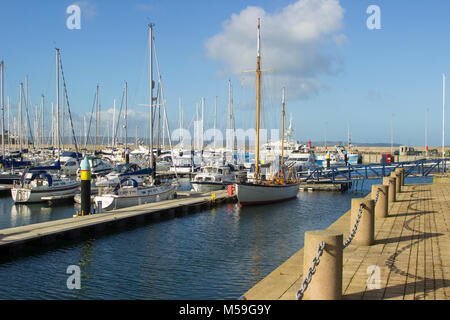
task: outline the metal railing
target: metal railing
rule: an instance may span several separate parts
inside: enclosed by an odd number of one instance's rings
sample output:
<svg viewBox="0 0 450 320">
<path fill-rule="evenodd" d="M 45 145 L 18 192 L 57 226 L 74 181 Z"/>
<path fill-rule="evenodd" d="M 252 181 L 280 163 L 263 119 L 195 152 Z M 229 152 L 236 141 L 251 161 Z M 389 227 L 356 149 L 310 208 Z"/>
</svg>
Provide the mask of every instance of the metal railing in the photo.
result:
<svg viewBox="0 0 450 320">
<path fill-rule="evenodd" d="M 323 167 L 319 167 L 313 170 L 298 172 L 297 177 L 300 180 L 304 182 L 329 182 L 333 183 L 340 182 L 349 182 L 355 179 L 361 179 L 378 178 L 387 176 L 398 168 L 405 168 L 405 177 L 413 175 L 423 176 L 427 176 L 432 173 L 436 173 L 445 172 L 450 164 L 450 158 L 442 159 L 437 159 L 423 160 L 389 163 L 366 164 L 342 166 L 338 166 L 327 168 Z"/>
</svg>

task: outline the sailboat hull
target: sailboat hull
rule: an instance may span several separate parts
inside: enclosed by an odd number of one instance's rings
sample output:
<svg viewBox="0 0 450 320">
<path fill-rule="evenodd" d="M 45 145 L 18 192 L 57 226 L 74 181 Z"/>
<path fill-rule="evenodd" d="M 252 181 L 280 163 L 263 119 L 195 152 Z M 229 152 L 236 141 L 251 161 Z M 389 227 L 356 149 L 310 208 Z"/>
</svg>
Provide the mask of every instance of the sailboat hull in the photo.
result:
<svg viewBox="0 0 450 320">
<path fill-rule="evenodd" d="M 299 184 L 295 183 L 283 185 L 263 185 L 246 183 L 244 184 L 236 184 L 236 192 L 238 200 L 241 205 L 253 205 L 274 203 L 291 199 L 296 198 L 299 190 Z"/>
<path fill-rule="evenodd" d="M 193 188 L 196 192 L 208 192 L 220 190 L 225 189 L 225 187 L 227 184 L 220 182 L 214 183 L 216 182 L 207 182 L 201 181 L 203 182 L 191 182 L 191 184 Z"/>
<path fill-rule="evenodd" d="M 58 188 L 12 188 L 11 193 L 14 203 L 34 203 L 48 201 L 45 199 L 52 196 L 55 197 L 63 197 L 72 195 L 73 197 L 78 191 L 79 183 L 72 183 L 72 184 Z"/>
<path fill-rule="evenodd" d="M 166 200 L 173 199 L 176 190 L 175 186 L 169 185 L 171 186 L 161 186 L 145 188 L 134 188 L 129 190 L 124 190 L 120 195 L 112 194 L 108 194 L 100 196 L 97 196 L 93 199 L 97 207 L 101 210 L 110 210 L 124 208 L 155 202 Z"/>
</svg>

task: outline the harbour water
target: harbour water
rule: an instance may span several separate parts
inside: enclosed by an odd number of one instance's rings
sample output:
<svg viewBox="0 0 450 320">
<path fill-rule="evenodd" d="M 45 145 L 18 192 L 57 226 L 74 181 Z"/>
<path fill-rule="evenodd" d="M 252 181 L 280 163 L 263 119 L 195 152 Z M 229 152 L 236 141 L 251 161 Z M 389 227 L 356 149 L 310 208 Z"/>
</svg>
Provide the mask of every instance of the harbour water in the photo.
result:
<svg viewBox="0 0 450 320">
<path fill-rule="evenodd" d="M 297 199 L 272 205 L 239 208 L 238 204 L 228 204 L 187 216 L 150 223 L 137 227 L 131 227 L 102 235 L 68 243 L 14 257 L 2 257 L 0 261 L 0 299 L 236 299 L 299 250 L 303 247 L 304 232 L 313 229 L 325 229 L 350 209 L 352 197 L 363 197 L 368 194 L 373 183 L 381 183 L 381 179 L 371 179 L 354 186 L 350 192 L 342 193 L 316 192 L 300 192 Z M 52 207 L 44 205 L 14 206 L 7 194 L 0 198 L 0 229 L 26 224 L 71 217 L 75 210 L 73 204 Z M 75 264 L 81 269 L 81 288 L 69 290 L 67 286 L 67 267 Z M 406 178 L 406 183 L 431 183 L 431 178 Z"/>
</svg>

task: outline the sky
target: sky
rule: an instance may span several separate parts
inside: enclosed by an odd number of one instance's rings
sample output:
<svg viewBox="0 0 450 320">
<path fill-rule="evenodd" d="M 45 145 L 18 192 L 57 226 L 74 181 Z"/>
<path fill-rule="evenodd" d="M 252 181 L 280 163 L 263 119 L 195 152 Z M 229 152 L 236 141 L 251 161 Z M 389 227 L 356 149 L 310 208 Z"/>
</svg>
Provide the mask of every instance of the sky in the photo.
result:
<svg viewBox="0 0 450 320">
<path fill-rule="evenodd" d="M 232 88 L 236 127 L 247 129 L 255 124 L 255 74 L 249 71 L 256 69 L 257 18 L 261 18 L 261 58 L 263 73 L 263 108 L 262 125 L 268 129 L 281 127 L 281 88 L 286 87 L 286 110 L 288 121 L 291 114 L 296 138 L 301 141 L 347 141 L 349 130 L 352 142 L 391 143 L 392 128 L 394 143 L 424 147 L 427 126 L 428 145 L 437 147 L 442 144 L 443 73 L 450 72 L 450 21 L 447 17 L 450 5 L 446 0 L 423 1 L 391 0 L 331 0 L 191 1 L 99 0 L 67 1 L 3 1 L 0 13 L 0 58 L 5 64 L 5 96 L 10 96 L 12 117 L 17 114 L 20 84 L 28 75 L 31 119 L 36 105 L 45 96 L 45 130 L 49 129 L 51 104 L 56 98 L 55 47 L 59 47 L 76 134 L 83 130 L 83 116 L 89 121 L 94 101 L 96 86 L 99 85 L 99 100 L 102 112 L 102 132 L 112 129 L 113 99 L 119 112 L 126 80 L 128 88 L 128 136 L 134 136 L 138 125 L 138 136 L 148 136 L 149 100 L 149 48 L 148 23 L 152 24 L 170 129 L 178 128 L 180 98 L 184 112 L 184 127 L 192 130 L 197 108 L 201 109 L 201 98 L 205 97 L 205 127 L 213 127 L 214 105 L 217 96 L 217 128 L 226 127 L 230 80 Z M 75 3 L 80 9 L 80 29 L 69 29 L 66 24 L 73 14 L 67 8 Z M 378 6 L 380 15 L 376 16 L 367 8 L 372 5 Z M 379 28 L 369 28 L 368 26 L 379 20 Z M 158 75 L 154 56 L 154 81 Z M 446 144 L 450 143 L 450 136 L 447 129 Z"/>
</svg>

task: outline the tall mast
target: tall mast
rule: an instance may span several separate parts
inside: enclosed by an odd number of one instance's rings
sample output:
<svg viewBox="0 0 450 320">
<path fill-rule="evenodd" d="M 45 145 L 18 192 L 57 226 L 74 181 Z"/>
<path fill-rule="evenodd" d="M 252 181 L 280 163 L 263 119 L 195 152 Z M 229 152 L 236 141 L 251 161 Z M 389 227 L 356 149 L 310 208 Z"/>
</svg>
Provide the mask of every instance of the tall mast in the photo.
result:
<svg viewBox="0 0 450 320">
<path fill-rule="evenodd" d="M 99 85 L 97 85 L 96 88 L 96 143 L 94 151 L 95 149 L 96 151 L 99 140 L 99 108 L 98 99 Z"/>
<path fill-rule="evenodd" d="M 429 108 L 426 109 L 426 113 L 425 130 L 425 150 L 426 160 L 428 157 L 428 118 Z"/>
<path fill-rule="evenodd" d="M 10 151 L 11 136 L 10 123 L 10 99 L 8 95 L 7 100 L 7 105 L 8 121 L 8 152 Z"/>
<path fill-rule="evenodd" d="M 25 96 L 25 107 L 26 111 L 25 128 L 25 138 L 26 145 L 27 149 L 29 146 L 28 121 L 28 108 L 29 104 L 28 87 L 28 75 L 26 75 L 25 80 L 25 91 L 26 89 Z"/>
<path fill-rule="evenodd" d="M 281 165 L 280 163 L 281 171 L 281 175 L 283 178 L 284 180 L 284 167 L 283 169 L 284 163 L 284 128 L 285 110 L 285 89 L 283 86 L 282 91 L 282 126 L 281 153 Z"/>
<path fill-rule="evenodd" d="M 36 140 L 35 147 L 38 147 L 39 145 L 39 138 L 38 121 L 38 106 L 39 105 L 35 104 L 35 111 L 34 128 L 34 140 Z"/>
<path fill-rule="evenodd" d="M 201 124 L 201 140 L 200 138 L 201 145 L 201 149 L 203 152 L 204 144 L 204 139 L 203 141 L 204 133 L 204 115 L 205 99 L 206 98 L 202 97 L 201 102 L 202 113 Z"/>
<path fill-rule="evenodd" d="M 55 144 L 55 122 L 54 105 L 52 101 L 51 104 L 51 112 L 52 118 L 50 131 L 51 135 L 51 145 L 54 146 Z"/>
<path fill-rule="evenodd" d="M 256 75 L 257 85 L 256 108 L 256 152 L 255 175 L 255 179 L 259 179 L 260 174 L 259 165 L 259 140 L 260 118 L 260 87 L 261 75 L 260 62 L 261 58 L 260 53 L 260 18 L 258 18 L 257 33 L 257 58 Z"/>
<path fill-rule="evenodd" d="M 83 125 L 84 133 L 83 131 L 84 135 L 84 144 L 86 147 L 87 139 L 87 131 L 86 120 L 86 116 L 83 116 Z M 114 129 L 114 126 L 113 127 Z"/>
<path fill-rule="evenodd" d="M 180 96 L 179 99 L 179 124 L 180 136 L 179 138 L 180 142 L 180 147 L 183 140 L 183 130 L 182 132 L 183 127 L 182 110 L 182 101 Z"/>
<path fill-rule="evenodd" d="M 152 177 L 155 178 L 155 168 L 153 160 L 153 65 L 153 49 L 152 42 L 153 38 L 152 31 L 153 24 L 150 23 L 149 26 L 149 74 L 150 78 L 149 85 L 150 113 L 150 149 L 149 147 L 150 155 L 150 167 L 152 170 Z"/>
<path fill-rule="evenodd" d="M 442 139 L 442 157 L 444 160 L 445 156 L 445 83 L 446 77 L 444 72 L 443 77 L 443 120 Z"/>
<path fill-rule="evenodd" d="M 232 103 L 232 87 L 230 79 L 228 82 L 229 92 L 229 96 L 228 113 L 228 129 L 232 130 L 232 113 L 231 109 Z"/>
<path fill-rule="evenodd" d="M 214 153 L 216 149 L 216 125 L 217 109 L 217 101 L 218 97 L 216 95 L 215 99 L 214 112 Z"/>
<path fill-rule="evenodd" d="M 101 146 L 103 142 L 103 141 L 101 137 L 101 104 L 99 104 L 98 115 L 99 119 L 98 130 L 99 148 L 101 151 Z"/>
<path fill-rule="evenodd" d="M 115 121 L 116 113 L 116 99 L 114 99 L 113 102 L 113 117 L 112 134 L 113 138 L 112 143 L 112 147 L 115 147 L 115 139 L 116 131 L 115 133 L 116 123 L 116 119 Z"/>
<path fill-rule="evenodd" d="M 2 120 L 2 154 L 4 160 L 5 158 L 5 145 L 4 138 L 5 134 L 4 111 L 4 61 L 2 61 L 0 62 L 1 72 L 1 77 L 0 75 L 1 81 L 1 100 Z"/>
<path fill-rule="evenodd" d="M 56 115 L 57 113 L 56 119 L 57 117 L 56 126 L 57 141 L 58 153 L 58 161 L 60 161 L 60 140 L 59 123 L 60 119 L 59 108 L 59 99 L 60 101 L 59 92 L 59 81 L 60 83 L 59 76 L 59 55 L 60 53 L 58 48 L 56 48 Z"/>
<path fill-rule="evenodd" d="M 19 146 L 20 154 L 22 151 L 22 104 L 23 96 L 22 98 L 23 90 L 23 83 L 20 83 L 19 97 L 18 118 L 18 130 Z"/>
<path fill-rule="evenodd" d="M 44 132 L 45 134 L 44 126 L 45 122 L 44 121 L 44 117 L 45 111 L 44 113 L 45 103 L 45 98 L 43 94 L 41 97 L 42 100 L 41 101 L 42 105 L 41 103 L 41 145 L 44 146 Z"/>
<path fill-rule="evenodd" d="M 124 117 L 125 125 L 125 151 L 127 148 L 127 136 L 128 138 L 127 131 L 127 83 L 125 80 L 125 113 Z"/>
</svg>

